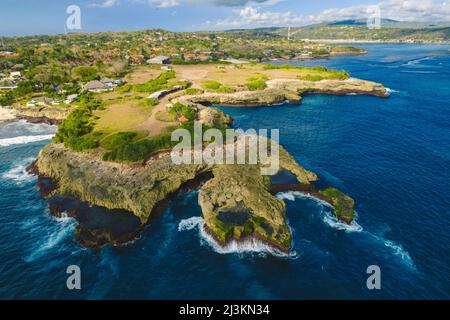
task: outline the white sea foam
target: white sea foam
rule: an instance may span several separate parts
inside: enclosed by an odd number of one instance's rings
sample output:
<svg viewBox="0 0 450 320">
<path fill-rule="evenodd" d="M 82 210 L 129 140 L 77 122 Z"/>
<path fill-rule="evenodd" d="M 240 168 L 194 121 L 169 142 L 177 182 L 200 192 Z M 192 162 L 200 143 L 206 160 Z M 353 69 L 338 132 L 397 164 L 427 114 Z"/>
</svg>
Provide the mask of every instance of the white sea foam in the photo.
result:
<svg viewBox="0 0 450 320">
<path fill-rule="evenodd" d="M 63 224 L 69 223 L 71 222 L 73 218 L 69 217 L 67 213 L 68 212 L 62 212 L 60 217 L 55 217 L 55 220 Z"/>
<path fill-rule="evenodd" d="M 357 215 L 355 211 L 355 217 L 353 221 L 349 224 L 343 222 L 338 220 L 333 214 L 327 211 L 324 211 L 323 221 L 331 227 L 339 230 L 343 230 L 346 232 L 362 232 L 363 230 L 362 226 L 360 225 L 356 222 L 357 218 Z"/>
<path fill-rule="evenodd" d="M 417 58 L 409 61 L 401 65 L 404 66 L 413 66 L 419 64 L 423 61 L 429 60 L 433 57 L 424 57 L 420 58 Z"/>
<path fill-rule="evenodd" d="M 8 171 L 2 174 L 2 178 L 10 180 L 12 180 L 18 183 L 22 183 L 33 180 L 34 176 L 30 174 L 26 171 L 26 167 L 35 159 L 32 158 L 28 158 L 20 160 L 17 164 L 16 164 Z"/>
<path fill-rule="evenodd" d="M 204 219 L 200 217 L 192 217 L 188 219 L 181 220 L 178 226 L 178 231 L 187 231 L 192 230 L 198 227 L 202 227 L 204 223 Z"/>
<path fill-rule="evenodd" d="M 45 135 L 24 136 L 20 136 L 12 138 L 8 138 L 0 139 L 0 147 L 5 147 L 13 145 L 24 144 L 52 139 L 54 135 L 55 134 L 47 134 Z"/>
<path fill-rule="evenodd" d="M 60 244 L 63 240 L 72 235 L 76 224 L 75 220 L 65 216 L 61 218 L 55 219 L 58 222 L 56 226 L 52 226 L 53 230 L 49 235 L 44 241 L 38 244 L 31 254 L 27 257 L 25 259 L 26 262 L 32 262 L 41 257 L 47 252 L 56 246 Z"/>
<path fill-rule="evenodd" d="M 347 232 L 360 232 L 364 229 L 356 222 L 357 218 L 357 214 L 355 211 L 355 219 L 349 224 L 339 221 L 329 210 L 325 210 L 325 208 L 334 209 L 332 205 L 327 202 L 317 198 L 310 194 L 306 193 L 301 193 L 297 191 L 289 191 L 285 192 L 277 193 L 276 197 L 283 200 L 295 201 L 297 199 L 311 199 L 318 203 L 322 207 L 323 221 L 328 225 L 333 228 Z"/>
<path fill-rule="evenodd" d="M 206 232 L 204 227 L 205 225 L 204 219 L 200 217 L 194 217 L 180 221 L 178 228 L 179 231 L 184 231 L 198 229 L 202 245 L 206 245 L 211 248 L 216 252 L 220 254 L 235 254 L 233 253 L 242 254 L 251 253 L 265 256 L 267 254 L 279 257 L 290 258 L 294 258 L 298 255 L 294 252 L 287 254 L 282 252 L 259 240 L 252 238 L 240 241 L 232 240 L 225 246 L 220 245 L 213 237 Z"/>
<path fill-rule="evenodd" d="M 407 251 L 400 245 L 390 240 L 384 240 L 384 245 L 392 249 L 394 254 L 400 257 L 404 263 L 410 267 L 410 268 L 415 269 L 415 265 L 411 257 Z"/>
<path fill-rule="evenodd" d="M 389 93 L 396 93 L 400 92 L 400 91 L 386 87 L 386 91 Z"/>
<path fill-rule="evenodd" d="M 316 197 L 308 193 L 303 193 L 296 191 L 289 191 L 285 192 L 277 193 L 276 197 L 283 200 L 284 199 L 291 201 L 295 201 L 295 199 L 312 199 L 316 201 L 318 203 L 326 207 L 333 208 L 333 206 L 327 202 Z"/>
</svg>

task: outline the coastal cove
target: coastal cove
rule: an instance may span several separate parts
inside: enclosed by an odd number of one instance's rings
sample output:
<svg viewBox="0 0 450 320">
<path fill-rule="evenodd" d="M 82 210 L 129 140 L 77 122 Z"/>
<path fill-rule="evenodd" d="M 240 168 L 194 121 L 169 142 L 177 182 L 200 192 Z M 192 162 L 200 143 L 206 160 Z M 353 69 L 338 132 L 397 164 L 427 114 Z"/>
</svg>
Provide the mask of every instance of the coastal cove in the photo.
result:
<svg viewBox="0 0 450 320">
<path fill-rule="evenodd" d="M 438 191 L 448 189 L 448 128 L 449 57 L 433 53 L 449 48 L 443 46 L 378 44 L 362 46 L 369 52 L 366 56 L 338 57 L 328 60 L 302 61 L 301 65 L 325 65 L 331 68 L 348 70 L 352 76 L 381 83 L 390 88 L 391 98 L 360 96 L 304 95 L 300 104 L 250 108 L 218 107 L 234 118 L 234 128 L 281 128 L 281 143 L 292 156 L 308 170 L 315 172 L 328 184 L 335 186 L 355 199 L 358 216 L 354 225 L 348 226 L 336 220 L 328 206 L 301 193 L 282 190 L 273 193 L 286 203 L 288 223 L 293 235 L 291 254 L 277 255 L 269 246 L 254 242 L 217 247 L 202 230 L 201 209 L 197 203 L 198 191 L 194 188 L 183 189 L 172 196 L 163 212 L 143 229 L 138 239 L 125 246 L 105 246 L 97 250 L 84 249 L 74 239 L 75 221 L 66 216 L 51 217 L 36 188 L 36 179 L 24 171 L 48 140 L 1 146 L 0 178 L 3 191 L 1 236 L 7 240 L 2 245 L 1 261 L 7 261 L 2 271 L 3 296 L 37 298 L 231 298 L 237 295 L 247 298 L 396 298 L 448 297 L 449 269 L 441 257 L 449 250 L 446 229 L 450 218 L 445 213 L 450 204 Z M 67 264 L 79 264 L 84 271 L 85 290 L 81 292 L 67 292 L 62 287 Z M 383 271 L 383 291 L 370 293 L 365 287 L 366 266 L 379 263 Z M 23 279 L 23 288 L 14 290 L 12 284 L 28 271 L 41 285 L 31 290 Z M 21 125 L 40 126 L 39 136 L 49 135 L 44 125 Z M 13 138 L 2 131 L 0 141 Z M 423 161 L 412 160 L 417 152 L 423 157 Z M 19 197 L 26 197 L 26 206 L 20 204 Z M 209 291 L 210 287 L 221 287 L 220 292 Z M 430 231 L 439 235 L 434 243 Z M 439 83 L 437 93 L 430 83 Z M 15 275 L 20 265 L 22 275 Z"/>
</svg>

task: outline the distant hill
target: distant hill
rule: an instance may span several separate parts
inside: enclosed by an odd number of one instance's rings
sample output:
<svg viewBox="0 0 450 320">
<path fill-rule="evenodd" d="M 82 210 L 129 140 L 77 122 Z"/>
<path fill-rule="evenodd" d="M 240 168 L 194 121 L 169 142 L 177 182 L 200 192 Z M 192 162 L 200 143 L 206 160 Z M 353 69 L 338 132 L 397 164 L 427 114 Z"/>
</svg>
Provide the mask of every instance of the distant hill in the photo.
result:
<svg viewBox="0 0 450 320">
<path fill-rule="evenodd" d="M 450 23 L 446 22 L 407 22 L 390 19 L 381 19 L 381 29 L 369 29 L 365 19 L 355 19 L 353 20 L 343 20 L 311 25 L 302 27 L 292 27 L 290 31 L 292 39 L 327 40 L 357 41 L 394 42 L 421 43 L 450 43 Z M 246 30 L 246 32 L 253 32 L 262 35 L 272 34 L 284 37 L 288 37 L 288 27 L 281 28 L 273 27 L 271 28 L 262 28 L 250 30 Z M 234 33 L 239 30 L 233 30 Z"/>
</svg>

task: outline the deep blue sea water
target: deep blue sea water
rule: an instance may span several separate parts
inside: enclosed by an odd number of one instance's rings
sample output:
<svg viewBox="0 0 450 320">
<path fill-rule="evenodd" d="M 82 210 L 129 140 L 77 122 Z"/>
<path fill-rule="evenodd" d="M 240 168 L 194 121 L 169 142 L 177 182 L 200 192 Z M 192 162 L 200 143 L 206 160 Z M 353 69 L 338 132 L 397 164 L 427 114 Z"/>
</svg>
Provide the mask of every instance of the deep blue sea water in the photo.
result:
<svg viewBox="0 0 450 320">
<path fill-rule="evenodd" d="M 287 203 L 287 214 L 294 236 L 293 254 L 285 258 L 262 252 L 223 252 L 211 246 L 199 232 L 200 212 L 195 191 L 179 194 L 166 211 L 147 227 L 139 239 L 126 247 L 106 246 L 99 250 L 84 249 L 73 240 L 76 222 L 68 218 L 56 219 L 50 216 L 45 201 L 39 197 L 35 178 L 26 174 L 24 170 L 45 144 L 56 128 L 22 123 L 0 124 L 0 278 L 0 298 L 99 299 L 103 298 L 186 299 L 204 298 L 239 299 L 300 299 L 305 298 L 380 299 L 450 298 L 450 113 L 450 56 L 444 53 L 450 46 L 363 44 L 370 54 L 296 63 L 304 65 L 320 65 L 347 70 L 353 76 L 382 83 L 391 89 L 391 97 L 387 99 L 365 96 L 339 96 L 311 95 L 305 97 L 301 105 L 253 108 L 225 108 L 235 119 L 235 126 L 243 128 L 279 128 L 281 142 L 296 159 L 356 199 L 359 229 L 343 230 L 329 219 L 329 209 L 313 199 L 303 198 L 290 193 L 280 195 Z M 82 291 L 66 290 L 66 268 L 70 265 L 80 265 L 82 272 Z M 380 265 L 382 290 L 369 291 L 366 287 L 366 268 L 370 265 Z"/>
</svg>

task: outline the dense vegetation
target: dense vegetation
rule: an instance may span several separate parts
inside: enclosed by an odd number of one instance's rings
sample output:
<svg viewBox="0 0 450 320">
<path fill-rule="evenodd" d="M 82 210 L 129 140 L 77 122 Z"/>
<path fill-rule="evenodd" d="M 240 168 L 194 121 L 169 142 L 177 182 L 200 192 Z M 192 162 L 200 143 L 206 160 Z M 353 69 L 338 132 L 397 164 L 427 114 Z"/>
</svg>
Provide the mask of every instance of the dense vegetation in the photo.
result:
<svg viewBox="0 0 450 320">
<path fill-rule="evenodd" d="M 267 86 L 266 82 L 268 79 L 268 77 L 264 75 L 263 75 L 259 77 L 253 77 L 249 79 L 245 86 L 246 86 L 247 89 L 251 91 L 262 90 L 266 88 L 267 88 Z"/>
<path fill-rule="evenodd" d="M 86 94 L 81 97 L 79 106 L 71 112 L 58 128 L 58 130 L 54 138 L 54 143 L 64 143 L 65 146 L 78 151 L 95 148 L 98 146 L 98 140 L 88 134 L 92 133 L 94 121 L 93 116 L 93 112 L 101 107 L 101 102 L 93 98 L 91 94 Z"/>
<path fill-rule="evenodd" d="M 302 80 L 309 81 L 332 80 L 347 80 L 350 76 L 346 71 L 342 70 L 331 70 L 321 66 L 309 68 L 301 66 L 285 65 L 269 65 L 271 64 L 263 66 L 265 70 L 274 70 L 278 69 L 298 71 L 298 78 Z"/>
<path fill-rule="evenodd" d="M 176 75 L 174 71 L 169 71 L 167 72 L 161 73 L 157 78 L 153 79 L 150 80 L 143 84 L 136 85 L 133 87 L 133 91 L 137 92 L 141 92 L 152 93 L 169 88 L 169 80 L 174 79 Z"/>
<path fill-rule="evenodd" d="M 235 89 L 224 85 L 221 83 L 217 81 L 211 80 L 204 80 L 202 83 L 203 88 L 207 91 L 219 93 L 231 93 L 235 92 Z"/>
</svg>

